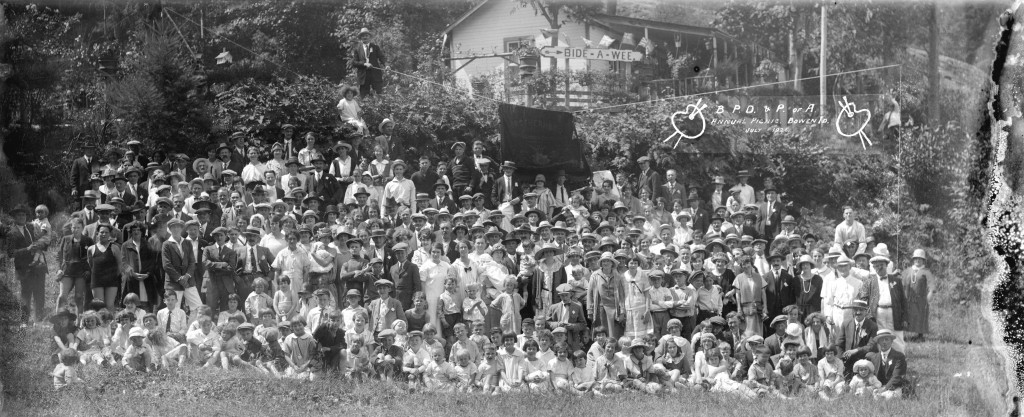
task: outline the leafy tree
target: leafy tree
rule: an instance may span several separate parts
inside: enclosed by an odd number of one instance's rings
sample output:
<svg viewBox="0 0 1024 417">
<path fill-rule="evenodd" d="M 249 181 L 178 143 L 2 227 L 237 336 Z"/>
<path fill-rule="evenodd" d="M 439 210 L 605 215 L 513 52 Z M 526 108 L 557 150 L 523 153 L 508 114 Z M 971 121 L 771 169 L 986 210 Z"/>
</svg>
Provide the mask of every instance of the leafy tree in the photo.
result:
<svg viewBox="0 0 1024 417">
<path fill-rule="evenodd" d="M 344 2 L 259 0 L 242 2 L 226 0 L 214 0 L 206 4 L 202 3 L 193 4 L 186 12 L 191 21 L 186 27 L 191 44 L 198 45 L 203 54 L 204 61 L 212 66 L 215 57 L 224 50 L 229 51 L 237 64 L 261 67 L 280 76 L 294 77 L 298 74 L 322 76 L 334 81 L 342 80 L 346 75 L 347 46 L 336 34 L 338 18 L 346 6 Z M 199 36 L 199 28 L 193 23 L 200 19 L 201 14 L 207 26 L 221 36 L 212 36 L 208 33 Z M 180 18 L 179 25 L 186 25 Z"/>
<path fill-rule="evenodd" d="M 149 30 L 137 33 L 133 46 L 124 65 L 126 74 L 122 79 L 112 80 L 106 84 L 103 104 L 113 117 L 123 119 L 115 131 L 121 140 L 136 139 L 141 141 L 146 149 L 164 148 L 176 151 L 195 151 L 204 145 L 211 129 L 210 106 L 198 95 L 200 83 L 192 59 L 169 23 L 158 23 Z"/>
</svg>

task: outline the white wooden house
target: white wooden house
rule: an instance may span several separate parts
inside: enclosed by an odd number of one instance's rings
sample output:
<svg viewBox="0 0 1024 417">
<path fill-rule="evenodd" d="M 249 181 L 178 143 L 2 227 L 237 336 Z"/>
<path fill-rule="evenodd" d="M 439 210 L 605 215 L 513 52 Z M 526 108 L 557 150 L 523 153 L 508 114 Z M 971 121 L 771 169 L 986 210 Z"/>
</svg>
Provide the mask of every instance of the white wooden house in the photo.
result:
<svg viewBox="0 0 1024 417">
<path fill-rule="evenodd" d="M 586 49 L 588 39 L 595 48 L 605 35 L 615 40 L 609 48 L 644 51 L 644 47 L 636 45 L 645 37 L 653 41 L 657 48 L 641 63 L 572 59 L 558 59 L 557 69 L 601 71 L 614 71 L 628 77 L 638 75 L 641 67 L 647 66 L 645 83 L 656 89 L 671 89 L 673 94 L 683 94 L 687 83 L 709 81 L 709 70 L 725 63 L 730 70 L 726 78 L 719 74 L 714 82 L 736 85 L 752 83 L 751 75 L 759 60 L 760 49 L 739 44 L 731 35 L 714 28 L 679 24 L 597 13 L 581 22 L 571 21 L 563 23 L 558 33 L 558 45 Z M 469 88 L 472 80 L 482 77 L 502 82 L 494 89 L 515 96 L 517 57 L 512 54 L 521 46 L 530 43 L 539 48 L 551 44 L 551 37 L 545 37 L 542 30 L 551 28 L 546 19 L 529 7 L 520 7 L 517 3 L 504 0 L 485 0 L 472 8 L 445 29 L 445 50 L 449 65 L 460 85 Z M 667 58 L 689 53 L 694 59 L 696 71 L 672 75 Z M 550 70 L 552 58 L 541 58 L 538 71 Z M 572 108 L 585 107 L 585 103 L 574 97 Z M 573 85 L 570 90 L 583 92 L 587 87 Z M 504 97 L 513 101 L 515 97 Z"/>
</svg>

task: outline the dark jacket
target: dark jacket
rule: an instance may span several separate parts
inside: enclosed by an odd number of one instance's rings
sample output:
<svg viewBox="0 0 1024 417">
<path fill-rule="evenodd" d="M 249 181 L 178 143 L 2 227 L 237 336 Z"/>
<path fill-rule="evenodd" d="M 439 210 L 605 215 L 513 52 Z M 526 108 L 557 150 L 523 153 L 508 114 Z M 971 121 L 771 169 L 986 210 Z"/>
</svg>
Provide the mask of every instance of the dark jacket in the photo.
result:
<svg viewBox="0 0 1024 417">
<path fill-rule="evenodd" d="M 391 280 L 395 285 L 395 289 L 394 298 L 401 302 L 404 309 L 408 309 L 413 307 L 412 302 L 413 294 L 421 289 L 421 284 L 418 266 L 407 260 L 401 264 L 397 263 L 391 267 L 389 276 Z"/>
<path fill-rule="evenodd" d="M 386 64 L 386 58 L 383 51 L 378 45 L 371 43 L 367 45 L 368 55 L 362 43 L 358 43 L 351 47 L 352 55 L 349 63 L 350 67 L 356 69 L 357 81 L 357 85 L 364 85 L 370 83 L 379 83 L 383 81 L 383 68 Z M 364 66 L 367 62 L 371 64 L 373 68 L 369 70 Z"/>
</svg>

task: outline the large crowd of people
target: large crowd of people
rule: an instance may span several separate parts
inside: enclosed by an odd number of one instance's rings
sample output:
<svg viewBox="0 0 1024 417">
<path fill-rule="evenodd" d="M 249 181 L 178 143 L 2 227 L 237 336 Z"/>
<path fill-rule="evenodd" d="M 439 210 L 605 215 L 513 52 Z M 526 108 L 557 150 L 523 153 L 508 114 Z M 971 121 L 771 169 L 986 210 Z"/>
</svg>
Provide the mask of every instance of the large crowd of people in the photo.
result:
<svg viewBox="0 0 1024 417">
<path fill-rule="evenodd" d="M 54 330 L 54 383 L 58 388 L 77 381 L 81 365 L 123 366 L 143 372 L 187 366 L 236 367 L 280 377 L 386 379 L 421 389 L 500 392 L 527 391 L 603 395 L 621 391 L 658 392 L 700 389 L 752 397 L 867 395 L 879 398 L 902 397 L 914 389 L 907 375 L 906 345 L 928 333 L 929 273 L 923 249 L 913 252 L 913 266 L 899 272 L 885 243 L 874 244 L 850 207 L 831 236 L 817 236 L 802 229 L 769 177 L 755 190 L 742 166 L 729 188 L 725 177 L 683 178 L 675 171 L 659 172 L 645 155 L 636 160 L 640 174 L 586 187 L 569 187 L 563 171 L 527 177 L 518 175 L 515 162 L 493 160 L 484 142 L 454 143 L 443 160 L 405 153 L 389 119 L 372 128 L 359 120 L 358 96 L 379 91 L 363 85 L 344 89 L 338 113 L 358 131 L 332 143 L 285 123 L 278 138 L 255 138 L 238 131 L 203 155 L 145 153 L 137 140 L 101 157 L 88 145 L 72 166 L 72 195 L 81 205 L 64 224 L 51 226 L 46 206 L 15 208 L 7 243 L 21 287 L 24 322 L 49 320 Z M 56 312 L 44 312 L 47 276 L 60 282 Z M 361 53 L 384 55 L 367 41 Z M 47 256 L 56 256 L 57 271 L 48 268 Z"/>
</svg>

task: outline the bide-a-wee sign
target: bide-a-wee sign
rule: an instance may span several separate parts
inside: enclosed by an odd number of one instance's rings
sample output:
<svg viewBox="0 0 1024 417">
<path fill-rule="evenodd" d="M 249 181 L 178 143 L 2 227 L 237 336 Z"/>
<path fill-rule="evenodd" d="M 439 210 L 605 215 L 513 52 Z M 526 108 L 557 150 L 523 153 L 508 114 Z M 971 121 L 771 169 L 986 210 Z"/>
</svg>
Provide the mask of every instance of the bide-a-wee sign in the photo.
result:
<svg viewBox="0 0 1024 417">
<path fill-rule="evenodd" d="M 570 59 L 583 59 L 594 60 L 617 61 L 626 62 L 643 60 L 644 55 L 642 52 L 627 50 L 604 49 L 590 48 L 579 48 L 555 46 L 553 47 L 549 46 L 540 49 L 541 55 L 551 58 Z"/>
</svg>

